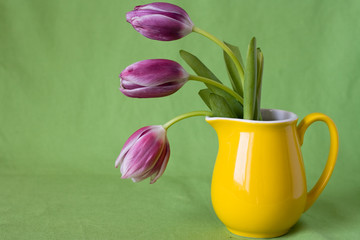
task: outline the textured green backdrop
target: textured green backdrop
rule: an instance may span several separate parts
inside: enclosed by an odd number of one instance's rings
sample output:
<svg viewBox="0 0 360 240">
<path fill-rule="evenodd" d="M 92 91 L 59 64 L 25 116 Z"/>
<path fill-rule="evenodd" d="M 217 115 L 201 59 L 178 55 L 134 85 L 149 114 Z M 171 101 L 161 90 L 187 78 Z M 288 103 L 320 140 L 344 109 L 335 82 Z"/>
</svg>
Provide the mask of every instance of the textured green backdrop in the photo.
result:
<svg viewBox="0 0 360 240">
<path fill-rule="evenodd" d="M 192 34 L 181 40 L 170 42 L 159 42 L 147 39 L 136 32 L 125 20 L 125 14 L 136 5 L 150 3 L 145 1 L 93 0 L 0 0 L 0 240 L 27 239 L 228 239 L 233 237 L 217 218 L 212 209 L 210 197 L 211 174 L 217 151 L 216 132 L 200 117 L 181 122 L 168 130 L 172 153 L 167 170 L 156 184 L 150 186 L 147 180 L 136 185 L 129 180 L 121 180 L 119 170 L 114 168 L 114 161 L 128 136 L 142 126 L 162 123 L 179 114 L 189 111 L 207 109 L 196 93 L 203 86 L 199 83 L 188 83 L 177 94 L 161 99 L 130 99 L 120 94 L 118 74 L 128 65 L 146 58 L 167 58 L 178 61 L 185 66 L 178 54 L 178 50 L 185 49 L 197 55 L 222 79 L 227 79 L 221 51 L 216 45 L 197 34 Z M 284 239 L 355 239 L 360 237 L 360 192 L 359 101 L 360 49 L 360 1 L 301 1 L 185 0 L 169 1 L 185 8 L 196 25 L 239 47 L 244 52 L 251 37 L 256 36 L 265 57 L 262 107 L 288 110 L 297 113 L 300 119 L 310 112 L 321 112 L 331 116 L 339 128 L 340 148 L 338 162 L 330 182 L 318 200 Z M 306 134 L 303 152 L 309 189 L 315 183 L 325 164 L 329 143 L 329 135 L 324 124 L 315 123 Z"/>
</svg>

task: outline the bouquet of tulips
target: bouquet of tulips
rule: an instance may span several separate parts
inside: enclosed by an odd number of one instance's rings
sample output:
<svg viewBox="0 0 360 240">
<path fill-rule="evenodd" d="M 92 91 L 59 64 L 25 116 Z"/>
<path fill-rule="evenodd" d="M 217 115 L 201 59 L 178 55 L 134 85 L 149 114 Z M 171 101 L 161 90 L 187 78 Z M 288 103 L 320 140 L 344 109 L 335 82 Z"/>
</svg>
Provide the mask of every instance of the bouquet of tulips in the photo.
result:
<svg viewBox="0 0 360 240">
<path fill-rule="evenodd" d="M 133 11 L 127 12 L 126 19 L 139 33 L 148 38 L 161 41 L 173 41 L 184 37 L 193 32 L 201 34 L 214 42 L 222 48 L 225 62 L 232 88 L 226 86 L 195 56 L 181 49 L 180 55 L 197 75 L 189 74 L 179 63 L 165 59 L 150 59 L 137 62 L 125 68 L 120 75 L 120 91 L 126 96 L 136 98 L 151 98 L 167 96 L 176 92 L 189 80 L 203 82 L 207 87 L 199 91 L 199 95 L 211 111 L 195 111 L 183 114 L 174 118 L 163 125 L 147 126 L 136 131 L 125 143 L 115 163 L 115 167 L 121 166 L 120 170 L 123 178 L 130 178 L 135 182 L 151 177 L 150 183 L 154 183 L 163 173 L 167 165 L 170 154 L 170 148 L 166 134 L 169 127 L 180 120 L 194 116 L 209 116 L 233 118 L 240 118 L 252 120 L 262 120 L 260 109 L 261 85 L 264 59 L 261 50 L 256 47 L 256 41 L 253 37 L 249 43 L 245 65 L 242 59 L 239 49 L 235 46 L 220 40 L 209 33 L 195 26 L 186 11 L 178 6 L 168 3 L 158 2 L 135 7 Z"/>
</svg>

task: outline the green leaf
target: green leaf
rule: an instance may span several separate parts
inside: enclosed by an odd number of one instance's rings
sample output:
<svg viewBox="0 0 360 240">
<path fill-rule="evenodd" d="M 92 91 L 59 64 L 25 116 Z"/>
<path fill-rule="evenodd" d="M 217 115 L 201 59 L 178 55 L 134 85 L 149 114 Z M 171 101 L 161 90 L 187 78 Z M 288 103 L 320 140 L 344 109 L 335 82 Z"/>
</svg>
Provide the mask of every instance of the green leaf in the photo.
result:
<svg viewBox="0 0 360 240">
<path fill-rule="evenodd" d="M 256 96 L 255 114 L 254 118 L 258 120 L 262 120 L 260 103 L 261 101 L 261 95 L 262 81 L 264 62 L 264 57 L 262 52 L 260 48 L 257 48 L 257 71 Z"/>
<path fill-rule="evenodd" d="M 227 92 L 225 97 L 223 96 L 227 102 L 232 111 L 236 114 L 238 118 L 243 118 L 243 105 L 239 102 L 232 96 L 229 94 Z"/>
<path fill-rule="evenodd" d="M 245 74 L 244 105 L 244 119 L 248 119 L 253 120 L 254 118 L 255 102 L 256 98 L 256 94 L 257 72 L 257 57 L 256 40 L 254 36 L 249 43 L 246 62 Z"/>
<path fill-rule="evenodd" d="M 244 65 L 245 66 L 243 61 L 242 56 L 238 47 L 229 43 L 225 42 L 224 42 L 232 51 L 239 61 L 242 68 L 243 67 L 244 69 Z"/>
<path fill-rule="evenodd" d="M 184 60 L 194 71 L 197 75 L 211 79 L 220 83 L 222 82 L 194 55 L 184 50 L 180 50 L 180 55 Z M 214 93 L 218 95 L 224 97 L 232 111 L 235 112 L 238 118 L 242 118 L 243 114 L 243 108 L 242 104 L 238 102 L 235 98 L 223 90 L 216 87 L 212 85 L 206 84 L 211 93 Z M 210 106 L 209 105 L 200 94 L 206 105 Z"/>
<path fill-rule="evenodd" d="M 241 79 L 238 71 L 233 61 L 228 54 L 224 51 L 223 52 L 225 61 L 229 77 L 230 78 L 233 89 L 241 96 L 243 96 L 243 83 Z M 244 66 L 243 62 L 239 48 L 235 46 L 228 43 L 224 42 L 230 49 L 234 54 L 239 61 L 243 69 L 244 67 Z"/>
<path fill-rule="evenodd" d="M 198 93 L 207 106 L 211 109 L 210 100 L 210 94 L 212 93 L 211 90 L 207 89 L 203 89 L 198 92 L 200 93 Z"/>
<path fill-rule="evenodd" d="M 223 97 L 213 93 L 210 93 L 209 96 L 209 100 L 213 114 L 217 117 L 223 117 L 234 118 L 238 117 L 236 115 L 231 109 L 227 102 Z"/>
<path fill-rule="evenodd" d="M 218 82 L 221 83 L 221 81 L 204 65 L 197 57 L 190 53 L 184 50 L 180 50 L 180 55 L 184 60 L 193 70 L 197 75 L 204 77 L 209 78 Z M 213 86 L 208 86 L 209 89 L 216 88 Z"/>
</svg>

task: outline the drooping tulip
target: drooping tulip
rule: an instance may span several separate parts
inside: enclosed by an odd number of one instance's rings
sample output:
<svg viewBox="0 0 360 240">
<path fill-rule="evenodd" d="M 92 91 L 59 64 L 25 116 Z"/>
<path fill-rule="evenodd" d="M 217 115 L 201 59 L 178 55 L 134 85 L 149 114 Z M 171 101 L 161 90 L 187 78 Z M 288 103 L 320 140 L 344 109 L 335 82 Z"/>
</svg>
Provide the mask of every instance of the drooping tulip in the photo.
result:
<svg viewBox="0 0 360 240">
<path fill-rule="evenodd" d="M 167 96 L 174 93 L 182 87 L 189 78 L 189 74 L 185 71 L 181 65 L 173 61 L 165 59 L 150 59 L 137 62 L 129 66 L 122 71 L 120 75 L 120 91 L 125 95 L 129 97 L 140 98 L 150 98 Z"/>
<path fill-rule="evenodd" d="M 127 21 L 134 27 L 134 29 L 146 37 L 155 40 L 166 41 L 170 41 L 179 39 L 191 33 L 194 26 L 189 16 L 186 11 L 178 6 L 169 3 L 159 2 L 148 4 L 135 7 L 133 11 L 128 12 L 126 16 Z"/>
<path fill-rule="evenodd" d="M 156 182 L 157 180 L 164 172 L 168 162 L 170 154 L 170 149 L 169 144 L 164 127 L 160 125 L 154 125 L 141 128 L 131 135 L 124 145 L 115 163 L 116 168 L 121 165 L 120 170 L 123 178 L 131 178 L 134 182 L 138 182 L 151 176 L 151 184 Z"/>
</svg>

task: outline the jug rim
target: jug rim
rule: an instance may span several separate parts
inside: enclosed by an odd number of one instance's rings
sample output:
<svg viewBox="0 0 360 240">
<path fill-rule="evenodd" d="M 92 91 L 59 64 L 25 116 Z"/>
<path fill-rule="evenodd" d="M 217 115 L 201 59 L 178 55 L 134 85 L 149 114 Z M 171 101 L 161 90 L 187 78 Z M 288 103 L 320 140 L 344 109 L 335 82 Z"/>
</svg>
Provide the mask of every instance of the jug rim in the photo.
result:
<svg viewBox="0 0 360 240">
<path fill-rule="evenodd" d="M 205 121 L 220 120 L 222 119 L 225 120 L 240 122 L 245 122 L 257 124 L 269 124 L 284 123 L 288 123 L 299 120 L 298 119 L 298 117 L 295 113 L 279 109 L 261 109 L 261 111 L 263 119 L 268 119 L 266 120 L 261 120 L 263 121 L 257 120 L 251 120 L 235 118 L 217 117 L 211 117 L 207 116 L 205 119 L 207 120 Z"/>
</svg>

